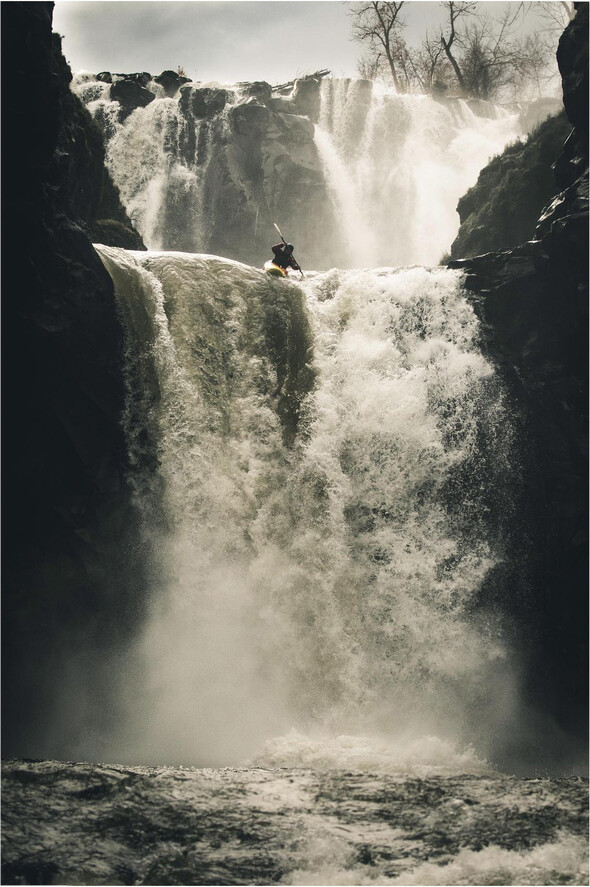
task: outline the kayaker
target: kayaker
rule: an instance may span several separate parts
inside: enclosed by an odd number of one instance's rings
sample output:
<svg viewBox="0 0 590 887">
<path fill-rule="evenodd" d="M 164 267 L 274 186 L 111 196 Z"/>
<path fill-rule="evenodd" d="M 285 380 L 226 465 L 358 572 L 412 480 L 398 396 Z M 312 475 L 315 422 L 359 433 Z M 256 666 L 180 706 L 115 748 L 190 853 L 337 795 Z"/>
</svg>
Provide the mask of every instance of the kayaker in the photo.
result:
<svg viewBox="0 0 590 887">
<path fill-rule="evenodd" d="M 294 248 L 293 244 L 287 243 L 280 243 L 271 247 L 274 255 L 272 262 L 277 266 L 283 269 L 292 268 L 297 271 L 301 271 L 301 268 L 295 260 L 293 254 Z"/>
</svg>

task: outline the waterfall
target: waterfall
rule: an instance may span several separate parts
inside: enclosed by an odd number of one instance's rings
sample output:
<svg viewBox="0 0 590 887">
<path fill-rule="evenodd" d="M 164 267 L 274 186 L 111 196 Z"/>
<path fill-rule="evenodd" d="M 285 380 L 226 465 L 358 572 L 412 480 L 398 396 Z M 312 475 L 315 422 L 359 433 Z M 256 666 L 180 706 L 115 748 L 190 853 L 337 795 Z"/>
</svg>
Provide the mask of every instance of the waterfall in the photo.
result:
<svg viewBox="0 0 590 887">
<path fill-rule="evenodd" d="M 121 199 L 131 220 L 147 244 L 154 249 L 206 250 L 208 246 L 205 199 L 208 168 L 211 157 L 211 130 L 222 126 L 219 121 L 189 120 L 182 112 L 177 99 L 165 97 L 161 86 L 152 81 L 149 89 L 157 94 L 157 99 L 144 108 L 138 108 L 121 122 L 119 103 L 110 99 L 110 85 L 93 80 L 93 74 L 77 74 L 72 87 L 104 130 L 106 142 L 106 164 L 120 193 Z"/>
<path fill-rule="evenodd" d="M 128 660 L 121 701 L 129 727 L 113 740 L 118 758 L 233 765 L 269 746 L 276 758 L 278 737 L 301 750 L 298 737 L 372 736 L 381 741 L 414 742 L 440 756 L 445 743 L 478 741 L 487 753 L 510 712 L 514 691 L 511 658 L 487 595 L 495 567 L 501 560 L 512 467 L 511 425 L 501 385 L 478 347 L 478 323 L 462 292 L 459 272 L 423 268 L 313 273 L 302 284 L 272 280 L 256 269 L 217 257 L 96 247 L 114 281 L 127 332 L 128 400 L 125 422 L 144 528 L 159 553 L 154 567 L 148 619 Z"/>
<path fill-rule="evenodd" d="M 374 86 L 369 90 L 359 91 L 359 81 L 326 81 L 322 83 L 320 117 L 315 139 L 345 238 L 351 246 L 352 264 L 374 267 L 378 265 L 436 264 L 455 238 L 459 225 L 456 207 L 459 198 L 474 184 L 481 169 L 494 154 L 500 153 L 516 132 L 516 118 L 490 106 L 483 117 L 476 116 L 466 103 L 459 101 L 441 103 L 428 97 L 391 94 Z"/>
<path fill-rule="evenodd" d="M 458 199 L 474 184 L 481 168 L 517 134 L 518 119 L 483 102 L 476 106 L 478 117 L 465 101 L 391 94 L 364 80 L 328 79 L 319 84 L 317 124 L 302 114 L 295 96 L 249 95 L 243 85 L 230 89 L 211 89 L 202 84 L 185 85 L 176 97 L 165 97 L 159 84 L 149 84 L 155 99 L 125 116 L 118 101 L 111 101 L 109 85 L 84 74 L 76 76 L 73 87 L 104 131 L 107 164 L 128 213 L 149 248 L 218 253 L 253 264 L 265 261 L 274 233 L 272 223 L 279 219 L 298 249 L 298 258 L 305 266 L 319 269 L 437 264 L 456 236 L 460 222 L 456 210 Z"/>
</svg>

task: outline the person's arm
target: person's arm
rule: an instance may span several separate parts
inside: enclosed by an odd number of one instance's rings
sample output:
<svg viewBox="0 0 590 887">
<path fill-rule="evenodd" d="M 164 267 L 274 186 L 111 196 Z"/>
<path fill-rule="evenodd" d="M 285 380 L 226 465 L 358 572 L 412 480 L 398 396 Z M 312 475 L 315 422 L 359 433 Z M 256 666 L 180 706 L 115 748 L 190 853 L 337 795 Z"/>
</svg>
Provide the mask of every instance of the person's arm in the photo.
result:
<svg viewBox="0 0 590 887">
<path fill-rule="evenodd" d="M 282 253 L 284 249 L 284 245 L 281 243 L 271 247 L 273 254 L 277 257 L 281 256 Z"/>
</svg>

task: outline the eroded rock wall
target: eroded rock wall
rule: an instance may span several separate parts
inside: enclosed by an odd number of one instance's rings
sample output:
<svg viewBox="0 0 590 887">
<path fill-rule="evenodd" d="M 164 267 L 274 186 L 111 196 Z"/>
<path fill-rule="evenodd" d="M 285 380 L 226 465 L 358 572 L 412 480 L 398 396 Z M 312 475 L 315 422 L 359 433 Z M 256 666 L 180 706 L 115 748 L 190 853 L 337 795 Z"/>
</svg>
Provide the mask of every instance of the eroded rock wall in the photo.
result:
<svg viewBox="0 0 590 887">
<path fill-rule="evenodd" d="M 534 240 L 514 249 L 449 263 L 466 271 L 469 295 L 482 322 L 485 346 L 503 370 L 520 413 L 524 455 L 524 491 L 515 528 L 512 553 L 521 560 L 505 602 L 522 625 L 519 636 L 527 671 L 529 691 L 541 707 L 550 710 L 562 727 L 578 735 L 587 731 L 588 520 L 587 516 L 588 282 L 588 4 L 578 2 L 576 16 L 559 41 L 558 60 L 563 79 L 564 105 L 573 129 L 555 166 L 558 194 L 541 215 Z"/>
<path fill-rule="evenodd" d="M 462 197 L 457 205 L 461 226 L 451 248 L 451 256 L 455 259 L 471 257 L 499 249 L 509 249 L 533 237 L 540 213 L 548 202 L 555 195 L 556 183 L 552 167 L 571 128 L 564 112 L 546 120 L 524 141 L 518 141 L 508 147 L 482 170 L 475 185 Z"/>
<path fill-rule="evenodd" d="M 102 164 L 102 145 L 94 124 L 69 89 L 70 75 L 52 31 L 52 3 L 2 3 L 4 149 L 2 157 L 3 187 L 2 345 L 3 349 L 3 703 L 4 754 L 45 754 L 59 689 L 71 686 L 73 713 L 68 727 L 75 733 L 75 692 L 93 670 L 101 687 L 99 651 L 115 647 L 138 614 L 136 590 L 141 579 L 133 510 L 125 479 L 126 455 L 120 419 L 125 397 L 122 372 L 123 342 L 111 280 L 89 240 L 101 220 L 101 207 L 108 207 L 108 218 L 141 246 L 125 215 Z M 13 85 L 27 82 L 26 96 Z"/>
</svg>

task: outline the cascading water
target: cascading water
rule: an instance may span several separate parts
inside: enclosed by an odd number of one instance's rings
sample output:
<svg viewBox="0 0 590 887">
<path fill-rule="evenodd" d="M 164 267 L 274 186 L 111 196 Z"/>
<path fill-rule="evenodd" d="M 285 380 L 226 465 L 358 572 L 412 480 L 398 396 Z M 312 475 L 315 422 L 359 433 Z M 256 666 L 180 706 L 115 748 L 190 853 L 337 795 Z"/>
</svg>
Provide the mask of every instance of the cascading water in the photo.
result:
<svg viewBox="0 0 590 887">
<path fill-rule="evenodd" d="M 440 267 L 378 267 L 396 262 L 436 261 L 453 236 L 452 207 L 494 140 L 502 141 L 512 123 L 498 118 L 475 119 L 466 105 L 374 94 L 369 84 L 341 81 L 325 86 L 316 129 L 290 96 L 252 102 L 246 88 L 226 113 L 225 92 L 187 87 L 178 103 L 153 83 L 151 104 L 131 111 L 110 100 L 106 86 L 87 76 L 77 87 L 104 127 L 110 170 L 147 244 L 191 252 L 136 252 L 96 245 L 115 286 L 125 335 L 126 429 L 131 484 L 143 532 L 145 611 L 133 639 L 110 645 L 99 663 L 75 653 L 63 676 L 53 744 L 57 757 L 110 761 L 110 765 L 19 760 L 3 764 L 3 883 L 266 884 L 587 884 L 587 787 L 582 780 L 504 776 L 493 767 L 539 767 L 539 742 L 569 756 L 559 729 L 521 700 L 518 661 L 504 607 L 514 555 L 512 500 L 519 495 L 516 427 L 499 377 L 479 348 L 478 322 L 463 294 L 461 273 Z M 377 266 L 370 270 L 307 272 L 305 279 L 275 280 L 254 267 L 253 237 L 264 251 L 277 205 L 306 265 Z M 237 256 L 239 232 L 249 265 L 191 251 L 205 249 Z"/>
<path fill-rule="evenodd" d="M 192 251 L 207 249 L 205 194 L 212 132 L 223 130 L 223 120 L 207 121 L 188 121 L 179 106 L 178 100 L 161 95 L 147 107 L 138 109 L 121 122 L 119 118 L 119 103 L 110 99 L 108 84 L 92 80 L 88 73 L 75 77 L 74 89 L 103 128 L 106 141 L 106 161 L 128 214 L 147 244 L 154 249 L 174 248 Z M 156 93 L 163 92 L 159 84 L 151 82 L 150 87 Z"/>
<path fill-rule="evenodd" d="M 207 106 L 212 90 L 204 84 L 186 84 L 173 99 L 158 94 L 150 104 L 122 115 L 120 103 L 110 99 L 109 86 L 85 74 L 75 77 L 74 89 L 103 128 L 107 147 L 107 164 L 129 215 L 149 248 L 210 251 L 254 264 L 266 260 L 275 219 L 283 221 L 309 268 L 370 267 L 438 263 L 458 232 L 457 201 L 476 180 L 479 170 L 517 134 L 518 119 L 490 106 L 475 113 L 461 100 L 438 101 L 426 96 L 390 95 L 368 81 L 330 79 L 317 86 L 319 110 L 315 127 L 297 105 L 297 95 L 251 97 L 243 88 L 217 89 L 222 99 Z M 153 94 L 162 92 L 157 83 L 149 85 Z"/>
<path fill-rule="evenodd" d="M 442 103 L 425 96 L 405 96 L 380 91 L 365 81 L 327 81 L 322 82 L 320 119 L 315 135 L 315 142 L 322 160 L 340 224 L 354 264 L 371 267 L 404 264 L 436 264 L 455 238 L 458 228 L 457 201 L 476 181 L 478 173 L 492 155 L 500 152 L 515 134 L 515 118 L 492 108 L 488 117 L 478 117 L 460 100 Z"/>
<path fill-rule="evenodd" d="M 502 553 L 502 531 L 488 518 L 510 478 L 511 433 L 502 392 L 492 369 L 478 350 L 477 321 L 462 295 L 457 271 L 419 269 L 314 274 L 298 287 L 229 260 L 176 253 L 135 253 L 99 246 L 100 255 L 113 278 L 128 331 L 129 403 L 126 422 L 133 463 L 140 466 L 149 440 L 159 468 L 148 483 L 137 481 L 147 533 L 159 539 L 160 559 L 155 572 L 150 615 L 124 682 L 131 695 L 124 703 L 130 723 L 139 731 L 115 740 L 117 757 L 219 764 L 235 763 L 261 751 L 276 762 L 321 745 L 326 755 L 375 755 L 408 763 L 408 748 L 416 747 L 421 761 L 472 766 L 460 749 L 475 738 L 486 752 L 493 750 L 492 723 L 499 729 L 511 715 L 513 680 L 496 619 L 481 606 L 482 588 Z M 366 748 L 367 736 L 387 747 L 378 753 Z M 341 748 L 335 736 L 352 735 Z"/>
</svg>

